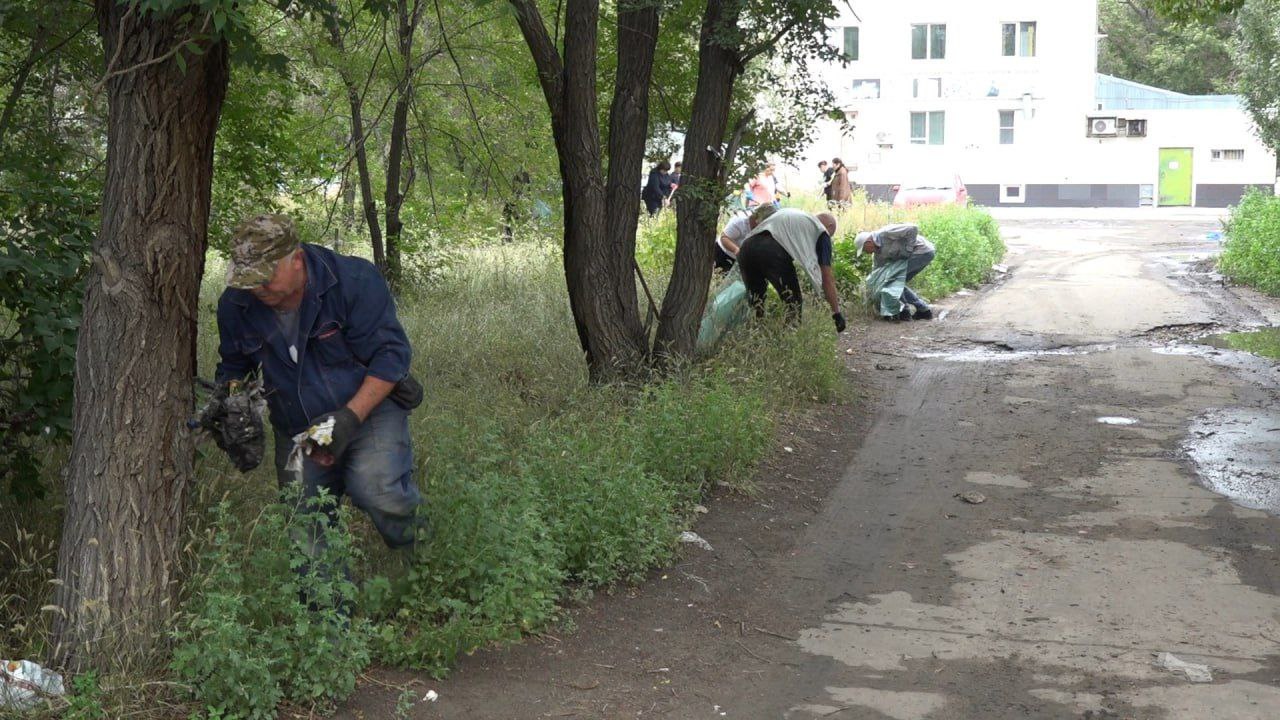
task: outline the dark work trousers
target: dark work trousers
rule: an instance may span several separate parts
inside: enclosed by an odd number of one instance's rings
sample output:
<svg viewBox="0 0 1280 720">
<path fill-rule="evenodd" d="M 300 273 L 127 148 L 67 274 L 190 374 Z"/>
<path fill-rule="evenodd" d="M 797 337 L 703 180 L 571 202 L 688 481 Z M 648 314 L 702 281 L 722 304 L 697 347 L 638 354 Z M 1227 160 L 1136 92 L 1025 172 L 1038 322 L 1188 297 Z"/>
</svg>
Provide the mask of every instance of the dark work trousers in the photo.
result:
<svg viewBox="0 0 1280 720">
<path fill-rule="evenodd" d="M 734 257 L 730 255 L 717 243 L 715 246 L 715 260 L 714 267 L 719 271 L 723 273 L 729 272 L 733 267 L 735 263 Z"/>
<path fill-rule="evenodd" d="M 741 247 L 738 256 L 738 265 L 748 293 L 748 298 L 758 317 L 763 317 L 767 284 L 771 284 L 785 303 L 788 319 L 796 323 L 800 320 L 802 309 L 802 294 L 794 262 L 790 255 L 768 232 L 750 237 Z"/>
<path fill-rule="evenodd" d="M 935 256 L 935 251 L 914 254 L 908 259 L 907 273 L 905 282 L 908 283 L 932 262 Z M 903 302 L 914 306 L 921 311 L 929 309 L 927 304 L 910 288 L 905 285 L 902 297 Z"/>
</svg>

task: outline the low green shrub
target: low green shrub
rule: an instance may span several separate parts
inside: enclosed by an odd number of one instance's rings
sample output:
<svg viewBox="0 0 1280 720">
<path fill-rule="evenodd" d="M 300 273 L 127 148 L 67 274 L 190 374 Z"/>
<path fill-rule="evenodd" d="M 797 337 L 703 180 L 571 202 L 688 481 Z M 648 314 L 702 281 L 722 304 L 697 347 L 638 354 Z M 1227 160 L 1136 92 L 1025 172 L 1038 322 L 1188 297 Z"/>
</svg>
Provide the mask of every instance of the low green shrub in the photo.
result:
<svg viewBox="0 0 1280 720">
<path fill-rule="evenodd" d="M 1280 199 L 1252 189 L 1230 213 L 1225 230 L 1227 240 L 1219 261 L 1220 270 L 1233 281 L 1254 287 L 1270 295 L 1280 295 Z"/>
<path fill-rule="evenodd" d="M 333 505 L 331 497 L 301 501 L 298 487 L 286 491 L 281 501 L 267 507 L 250 531 L 249 542 L 241 540 L 227 500 L 215 505 L 206 548 L 176 625 L 172 670 L 189 687 L 202 710 L 212 718 L 274 718 L 280 700 L 324 706 L 353 692 L 356 678 L 370 660 L 368 624 L 362 619 L 348 616 L 356 601 L 356 588 L 344 571 L 357 553 L 343 520 L 331 525 L 324 521 L 325 504 Z"/>
<path fill-rule="evenodd" d="M 966 287 L 977 287 L 990 276 L 992 265 L 1003 257 L 1006 248 L 1000 237 L 997 223 L 984 209 L 977 207 L 942 206 L 922 211 L 918 216 L 919 232 L 935 244 L 937 253 L 933 263 L 913 281 L 913 288 L 926 297 L 939 298 Z"/>
<path fill-rule="evenodd" d="M 375 621 L 375 650 L 380 659 L 391 664 L 419 667 L 441 675 L 462 655 L 488 643 L 514 639 L 545 624 L 554 614 L 564 578 L 562 553 L 544 516 L 548 505 L 536 488 L 522 478 L 500 472 L 494 461 L 482 467 L 462 467 L 446 461 L 447 468 L 436 468 L 426 489 L 426 513 L 431 529 L 426 542 L 416 549 L 412 565 L 399 577 L 375 576 L 365 584 L 363 608 Z M 478 438 L 481 443 L 495 443 L 495 438 Z"/>
</svg>

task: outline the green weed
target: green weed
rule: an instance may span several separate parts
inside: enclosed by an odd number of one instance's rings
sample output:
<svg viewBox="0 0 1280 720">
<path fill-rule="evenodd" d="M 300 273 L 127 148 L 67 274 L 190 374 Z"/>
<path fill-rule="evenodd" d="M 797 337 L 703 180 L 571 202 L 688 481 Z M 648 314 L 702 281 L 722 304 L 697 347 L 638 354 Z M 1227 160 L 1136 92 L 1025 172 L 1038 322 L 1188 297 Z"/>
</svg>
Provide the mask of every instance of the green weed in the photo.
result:
<svg viewBox="0 0 1280 720">
<path fill-rule="evenodd" d="M 1267 294 L 1280 296 L 1280 199 L 1252 189 L 1231 212 L 1225 228 L 1227 240 L 1219 261 L 1221 271 L 1235 282 L 1254 287 Z"/>
<path fill-rule="evenodd" d="M 226 501 L 215 505 L 206 549 L 174 631 L 173 673 L 187 685 L 207 716 L 222 718 L 274 718 L 281 700 L 323 708 L 354 690 L 356 677 L 369 661 L 367 622 L 347 616 L 356 599 L 355 587 L 343 572 L 355 551 L 344 523 L 326 524 L 324 509 L 334 501 L 326 497 L 301 500 L 300 487 L 287 488 L 281 501 L 267 507 L 250 531 L 251 547 L 236 536 L 237 524 Z"/>
</svg>

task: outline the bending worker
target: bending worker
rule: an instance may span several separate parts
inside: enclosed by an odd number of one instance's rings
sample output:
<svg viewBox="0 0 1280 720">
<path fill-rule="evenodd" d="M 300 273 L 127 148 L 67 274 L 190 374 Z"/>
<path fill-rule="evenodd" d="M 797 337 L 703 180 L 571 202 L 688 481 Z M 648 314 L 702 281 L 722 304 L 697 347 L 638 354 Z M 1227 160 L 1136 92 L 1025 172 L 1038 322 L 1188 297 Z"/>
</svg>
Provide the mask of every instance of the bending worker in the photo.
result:
<svg viewBox="0 0 1280 720">
<path fill-rule="evenodd" d="M 748 234 L 758 226 L 760 222 L 774 214 L 777 210 L 776 205 L 769 204 L 759 206 L 748 216 L 738 216 L 729 221 L 716 241 L 715 256 L 715 269 L 727 273 L 734 265 L 739 251 L 740 245 Z"/>
<path fill-rule="evenodd" d="M 320 246 L 301 243 L 289 216 L 263 214 L 243 222 L 233 234 L 226 288 L 218 302 L 217 319 L 220 341 L 216 379 L 225 395 L 229 383 L 260 369 L 275 434 L 277 476 L 282 486 L 297 477 L 285 469 L 293 437 L 313 426 L 332 422 L 331 440 L 324 452 L 304 456 L 300 478 L 305 499 L 316 496 L 322 489 L 338 500 L 345 495 L 368 514 L 387 545 L 394 548 L 412 546 L 420 524 L 415 514 L 422 500 L 413 478 L 414 467 L 408 415 L 422 400 L 422 388 L 409 374 L 411 349 L 388 288 L 375 266 L 364 259 L 340 255 Z"/>
<path fill-rule="evenodd" d="M 788 315 L 795 321 L 800 319 L 803 301 L 795 265 L 799 263 L 817 290 L 822 293 L 832 312 L 832 318 L 838 332 L 845 331 L 846 321 L 841 311 L 832 268 L 832 238 L 837 228 L 836 218 L 830 213 L 821 213 L 816 216 L 801 210 L 790 208 L 780 210 L 761 222 L 744 240 L 738 254 L 738 264 L 751 303 L 758 317 L 763 316 L 765 295 L 768 283 L 772 285 L 787 305 Z"/>
<path fill-rule="evenodd" d="M 874 256 L 873 267 L 878 268 L 889 262 L 900 260 L 907 260 L 905 280 L 901 297 L 904 306 L 898 315 L 897 320 L 929 320 L 933 317 L 931 309 L 907 284 L 933 261 L 935 254 L 935 246 L 919 233 L 918 226 L 908 223 L 899 223 L 885 226 L 875 231 L 858 233 L 855 242 L 863 251 Z M 914 316 L 905 305 L 912 305 L 915 309 Z"/>
</svg>

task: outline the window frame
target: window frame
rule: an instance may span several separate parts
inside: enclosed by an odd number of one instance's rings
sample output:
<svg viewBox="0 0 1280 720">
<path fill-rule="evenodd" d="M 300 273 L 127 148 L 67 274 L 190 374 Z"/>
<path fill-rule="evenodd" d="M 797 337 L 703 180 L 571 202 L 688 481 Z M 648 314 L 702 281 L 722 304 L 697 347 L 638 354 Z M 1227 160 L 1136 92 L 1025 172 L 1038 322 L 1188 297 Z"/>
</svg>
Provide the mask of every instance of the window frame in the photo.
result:
<svg viewBox="0 0 1280 720">
<path fill-rule="evenodd" d="M 998 124 L 999 132 L 998 141 L 1000 145 L 1012 145 L 1016 143 L 1017 113 L 1019 111 L 1002 109 L 998 111 Z M 1008 124 L 1006 125 L 1005 120 L 1007 116 Z"/>
<path fill-rule="evenodd" d="M 942 77 L 935 77 L 921 76 L 912 79 L 912 95 L 913 99 L 942 99 Z M 932 94 L 921 95 L 921 87 L 928 89 Z"/>
<path fill-rule="evenodd" d="M 911 60 L 941 60 L 946 59 L 946 45 L 947 23 L 938 23 L 924 22 L 924 23 L 910 23 L 911 35 Z M 921 54 L 917 54 L 917 31 L 923 32 L 923 47 Z"/>
<path fill-rule="evenodd" d="M 1001 57 L 1035 57 L 1038 43 L 1038 21 L 1001 21 Z M 1011 29 L 1013 36 L 1009 35 Z M 1008 44 L 1012 41 L 1012 47 Z"/>
<path fill-rule="evenodd" d="M 845 26 L 843 29 L 842 44 L 841 52 L 844 59 L 849 62 L 856 62 L 860 60 L 860 26 Z M 850 39 L 852 36 L 852 55 L 850 52 Z"/>
<path fill-rule="evenodd" d="M 909 144 L 916 145 L 940 146 L 945 145 L 945 110 L 927 110 L 925 111 L 909 111 Z M 922 134 L 916 134 L 917 120 L 921 121 Z"/>
<path fill-rule="evenodd" d="M 850 84 L 849 87 L 853 97 L 860 100 L 881 99 L 882 83 L 881 78 L 854 78 Z M 865 89 L 874 86 L 875 90 L 874 96 L 870 96 Z"/>
</svg>

